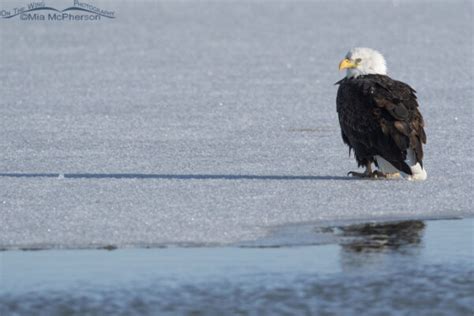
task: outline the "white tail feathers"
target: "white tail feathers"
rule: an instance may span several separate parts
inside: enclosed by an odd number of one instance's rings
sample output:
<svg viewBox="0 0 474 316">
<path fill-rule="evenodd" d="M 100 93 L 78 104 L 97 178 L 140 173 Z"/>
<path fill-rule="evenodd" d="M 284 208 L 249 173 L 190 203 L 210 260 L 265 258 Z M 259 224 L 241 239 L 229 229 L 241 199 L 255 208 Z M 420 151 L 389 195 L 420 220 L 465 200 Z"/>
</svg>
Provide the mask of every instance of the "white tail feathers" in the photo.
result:
<svg viewBox="0 0 474 316">
<path fill-rule="evenodd" d="M 417 162 L 416 161 L 415 153 L 412 149 L 408 149 L 407 152 L 407 158 L 405 162 L 408 164 L 412 172 L 412 175 L 407 175 L 407 179 L 410 180 L 417 181 L 421 181 L 426 180 L 427 176 L 427 173 L 425 169 Z"/>
<path fill-rule="evenodd" d="M 410 175 L 406 174 L 397 169 L 389 162 L 380 156 L 375 156 L 380 172 L 391 174 L 399 172 L 405 179 L 412 181 L 422 181 L 427 179 L 427 173 L 425 169 L 416 161 L 415 153 L 412 149 L 408 149 L 407 154 L 407 158 L 404 162 L 410 167 L 412 174 Z"/>
<path fill-rule="evenodd" d="M 406 176 L 408 180 L 415 181 L 423 181 L 427 179 L 427 173 L 425 169 L 421 167 L 422 166 L 418 163 L 417 162 L 414 166 L 410 166 L 411 172 L 412 170 L 412 175 L 408 175 Z"/>
</svg>

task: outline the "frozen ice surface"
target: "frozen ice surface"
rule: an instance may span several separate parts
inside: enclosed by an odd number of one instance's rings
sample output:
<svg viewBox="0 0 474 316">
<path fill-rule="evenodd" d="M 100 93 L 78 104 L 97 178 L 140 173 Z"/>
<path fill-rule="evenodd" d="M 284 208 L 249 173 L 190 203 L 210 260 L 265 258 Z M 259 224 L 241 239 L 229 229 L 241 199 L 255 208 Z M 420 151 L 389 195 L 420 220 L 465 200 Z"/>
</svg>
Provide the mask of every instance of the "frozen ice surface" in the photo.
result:
<svg viewBox="0 0 474 316">
<path fill-rule="evenodd" d="M 380 2 L 321 1 L 309 2 L 133 2 L 96 2 L 97 6 L 116 11 L 117 19 L 94 22 L 28 22 L 17 19 L 0 20 L 0 247 L 5 248 L 30 247 L 93 247 L 101 245 L 140 246 L 164 244 L 226 244 L 263 237 L 273 226 L 305 222 L 377 220 L 381 219 L 472 216 L 472 167 L 473 45 L 472 30 L 473 7 L 471 1 L 425 2 L 386 1 Z M 426 120 L 428 140 L 425 163 L 429 177 L 426 182 L 348 180 L 344 175 L 356 165 L 341 140 L 335 108 L 336 82 L 344 75 L 337 72 L 337 65 L 348 49 L 356 45 L 376 48 L 386 55 L 390 75 L 415 87 Z M 3 1 L 2 7 L 15 6 L 17 2 Z"/>
</svg>

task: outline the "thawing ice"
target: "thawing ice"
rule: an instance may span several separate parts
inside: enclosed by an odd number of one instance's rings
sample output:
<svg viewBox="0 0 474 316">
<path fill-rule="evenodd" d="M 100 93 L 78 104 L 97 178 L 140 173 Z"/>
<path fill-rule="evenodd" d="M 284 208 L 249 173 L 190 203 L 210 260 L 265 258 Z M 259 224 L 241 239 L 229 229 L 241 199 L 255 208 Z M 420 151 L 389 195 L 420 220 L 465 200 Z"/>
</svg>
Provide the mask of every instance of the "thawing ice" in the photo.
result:
<svg viewBox="0 0 474 316">
<path fill-rule="evenodd" d="M 0 21 L 0 201 L 0 247 L 5 248 L 30 247 L 93 247 L 107 245 L 216 244 L 235 243 L 264 236 L 272 227 L 289 224 L 410 218 L 472 216 L 472 106 L 473 102 L 472 67 L 472 6 L 467 2 L 434 3 L 404 2 L 392 7 L 391 2 L 358 2 L 356 15 L 352 7 L 335 2 L 303 2 L 277 1 L 257 3 L 177 2 L 133 3 L 103 1 L 96 4 L 116 11 L 117 19 L 93 22 L 45 23 L 9 19 Z M 417 89 L 428 137 L 425 164 L 429 177 L 426 182 L 346 180 L 345 174 L 357 166 L 341 140 L 335 107 L 336 82 L 344 75 L 337 72 L 337 63 L 355 45 L 378 49 L 386 56 L 390 76 L 408 83 Z"/>
</svg>

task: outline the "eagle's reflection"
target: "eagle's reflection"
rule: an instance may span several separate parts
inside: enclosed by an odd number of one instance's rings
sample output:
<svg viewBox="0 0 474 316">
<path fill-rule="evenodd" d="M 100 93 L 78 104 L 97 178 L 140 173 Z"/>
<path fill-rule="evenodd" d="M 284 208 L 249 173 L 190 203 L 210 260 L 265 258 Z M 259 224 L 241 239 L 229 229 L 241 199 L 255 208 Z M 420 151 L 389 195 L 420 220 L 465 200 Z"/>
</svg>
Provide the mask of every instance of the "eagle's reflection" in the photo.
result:
<svg viewBox="0 0 474 316">
<path fill-rule="evenodd" d="M 374 270 L 381 269 L 383 270 L 388 269 L 393 265 L 398 264 L 396 258 L 417 256 L 420 253 L 422 240 L 425 224 L 421 221 L 405 221 L 401 222 L 377 224 L 373 223 L 369 224 L 354 225 L 343 227 L 339 227 L 339 231 L 341 250 L 341 263 L 343 270 L 347 271 L 361 269 L 367 269 Z"/>
<path fill-rule="evenodd" d="M 412 221 L 406 221 L 391 223 L 372 223 L 357 225 L 353 225 L 339 228 L 342 236 L 342 246 L 346 251 L 359 252 L 375 252 L 389 250 L 402 250 L 407 247 L 415 246 L 421 243 L 423 233 L 425 225 L 422 221 L 410 220 Z"/>
</svg>

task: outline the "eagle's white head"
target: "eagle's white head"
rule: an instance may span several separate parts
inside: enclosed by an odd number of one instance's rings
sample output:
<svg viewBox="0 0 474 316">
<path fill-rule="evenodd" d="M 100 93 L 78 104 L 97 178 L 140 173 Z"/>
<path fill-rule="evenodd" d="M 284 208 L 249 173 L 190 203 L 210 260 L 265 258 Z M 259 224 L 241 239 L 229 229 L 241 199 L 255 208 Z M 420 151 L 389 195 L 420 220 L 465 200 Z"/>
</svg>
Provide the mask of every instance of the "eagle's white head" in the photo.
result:
<svg viewBox="0 0 474 316">
<path fill-rule="evenodd" d="M 340 62 L 339 66 L 339 70 L 347 69 L 346 76 L 348 78 L 358 77 L 359 75 L 376 74 L 386 75 L 387 71 L 386 62 L 382 54 L 375 50 L 368 48 L 364 48 L 358 47 L 350 50 L 347 54 L 345 58 Z"/>
</svg>

